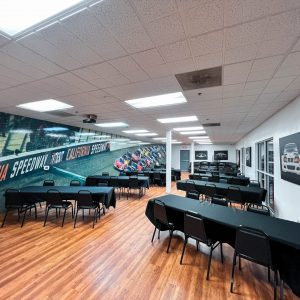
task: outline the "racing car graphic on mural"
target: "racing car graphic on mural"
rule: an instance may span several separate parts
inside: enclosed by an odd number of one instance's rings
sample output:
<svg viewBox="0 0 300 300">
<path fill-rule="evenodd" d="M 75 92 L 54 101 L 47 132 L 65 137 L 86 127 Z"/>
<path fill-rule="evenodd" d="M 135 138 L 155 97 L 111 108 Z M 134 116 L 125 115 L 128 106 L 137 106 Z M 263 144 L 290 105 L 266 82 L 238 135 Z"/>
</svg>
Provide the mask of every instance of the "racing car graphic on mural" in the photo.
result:
<svg viewBox="0 0 300 300">
<path fill-rule="evenodd" d="M 281 158 L 282 166 L 282 171 L 285 172 L 296 173 L 294 174 L 300 175 L 300 157 L 297 146 L 295 143 L 289 143 L 284 146 L 283 154 Z"/>
</svg>

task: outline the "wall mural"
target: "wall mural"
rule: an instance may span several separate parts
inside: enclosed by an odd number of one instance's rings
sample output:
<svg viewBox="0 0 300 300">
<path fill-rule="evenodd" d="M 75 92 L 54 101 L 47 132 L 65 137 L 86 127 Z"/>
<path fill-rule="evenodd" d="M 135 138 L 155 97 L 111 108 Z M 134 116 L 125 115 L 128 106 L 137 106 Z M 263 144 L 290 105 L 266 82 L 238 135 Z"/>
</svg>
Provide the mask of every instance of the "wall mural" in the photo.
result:
<svg viewBox="0 0 300 300">
<path fill-rule="evenodd" d="M 218 161 L 219 160 L 228 160 L 228 151 L 226 150 L 221 150 L 217 151 L 214 151 L 214 160 Z"/>
<path fill-rule="evenodd" d="M 300 185 L 300 152 L 299 154 L 300 148 L 300 133 L 296 133 L 279 139 L 280 156 L 281 168 L 281 179 Z"/>
<path fill-rule="evenodd" d="M 208 160 L 208 151 L 207 151 L 203 150 L 205 151 L 195 151 L 195 160 Z"/>
<path fill-rule="evenodd" d="M 30 185 L 42 185 L 43 181 L 47 179 L 53 179 L 56 185 L 68 185 L 72 179 L 77 179 L 84 182 L 87 175 L 101 174 L 103 170 L 109 172 L 113 175 L 118 175 L 118 171 L 113 168 L 116 157 L 120 157 L 125 153 L 135 153 L 141 146 L 136 142 L 117 135 L 113 135 L 97 131 L 89 130 L 20 116 L 12 115 L 0 112 L 0 210 L 3 210 L 4 204 L 3 194 L 6 189 L 12 187 L 17 188 Z"/>
<path fill-rule="evenodd" d="M 251 167 L 252 162 L 251 159 L 251 147 L 247 147 L 246 150 L 246 166 Z"/>
</svg>

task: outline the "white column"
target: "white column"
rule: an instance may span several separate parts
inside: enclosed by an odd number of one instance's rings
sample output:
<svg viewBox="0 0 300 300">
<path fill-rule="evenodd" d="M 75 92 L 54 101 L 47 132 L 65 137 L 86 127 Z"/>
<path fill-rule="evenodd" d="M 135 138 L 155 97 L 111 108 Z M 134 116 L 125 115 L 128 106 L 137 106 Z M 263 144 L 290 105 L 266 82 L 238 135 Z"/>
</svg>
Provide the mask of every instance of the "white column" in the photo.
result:
<svg viewBox="0 0 300 300">
<path fill-rule="evenodd" d="M 166 136 L 166 193 L 171 193 L 171 160 L 172 152 L 171 154 L 172 148 L 172 142 L 171 144 L 172 137 L 172 133 L 171 131 L 167 131 Z"/>
<path fill-rule="evenodd" d="M 194 174 L 194 163 L 195 155 L 194 146 L 194 142 L 192 142 L 191 145 L 190 161 L 191 163 L 191 174 Z"/>
</svg>

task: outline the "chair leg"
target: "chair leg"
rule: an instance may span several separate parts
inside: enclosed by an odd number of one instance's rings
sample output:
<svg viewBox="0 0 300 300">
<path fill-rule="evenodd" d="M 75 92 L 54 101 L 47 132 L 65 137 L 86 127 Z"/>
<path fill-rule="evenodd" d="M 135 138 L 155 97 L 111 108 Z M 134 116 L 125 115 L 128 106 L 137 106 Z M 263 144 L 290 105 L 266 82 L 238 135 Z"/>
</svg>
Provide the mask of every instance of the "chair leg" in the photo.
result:
<svg viewBox="0 0 300 300">
<path fill-rule="evenodd" d="M 275 269 L 274 274 L 273 286 L 274 290 L 274 300 L 278 299 L 277 298 L 277 272 Z"/>
<path fill-rule="evenodd" d="M 213 249 L 213 244 L 210 248 L 210 253 L 208 265 L 207 275 L 206 280 L 209 280 L 209 276 L 211 264 L 212 254 L 214 247 Z"/>
<path fill-rule="evenodd" d="M 77 208 L 74 222 L 74 227 L 75 229 L 77 219 L 78 211 L 78 206 Z"/>
<path fill-rule="evenodd" d="M 7 214 L 8 214 L 8 210 L 7 209 L 2 223 L 1 227 L 3 227 L 6 220 Z"/>
<path fill-rule="evenodd" d="M 84 222 L 84 209 L 82 209 L 82 219 Z"/>
<path fill-rule="evenodd" d="M 23 227 L 26 216 L 27 210 L 28 210 L 26 207 L 23 217 L 21 227 Z"/>
<path fill-rule="evenodd" d="M 155 227 L 151 241 L 152 244 L 153 242 L 156 231 L 156 227 Z"/>
<path fill-rule="evenodd" d="M 62 227 L 63 227 L 65 219 L 66 211 L 67 209 L 65 207 L 64 212 L 62 224 L 61 228 Z"/>
<path fill-rule="evenodd" d="M 185 239 L 183 248 L 181 257 L 180 262 L 181 265 L 182 263 L 183 258 L 185 251 L 186 246 L 188 239 L 188 238 L 189 237 L 185 236 Z"/>
<path fill-rule="evenodd" d="M 167 253 L 169 253 L 169 250 L 172 238 L 173 234 L 173 230 L 170 231 L 170 236 L 167 250 Z"/>
<path fill-rule="evenodd" d="M 46 212 L 44 223 L 44 227 L 45 227 L 47 220 L 49 211 L 49 207 L 48 205 Z"/>
<path fill-rule="evenodd" d="M 270 282 L 271 281 L 270 276 L 270 267 L 268 267 L 268 281 Z"/>
<path fill-rule="evenodd" d="M 37 209 L 36 204 L 34 204 L 35 212 L 35 219 L 37 219 Z"/>
<path fill-rule="evenodd" d="M 41 202 L 39 202 L 40 208 L 42 208 L 42 206 Z"/>
<path fill-rule="evenodd" d="M 18 207 L 18 223 L 20 219 L 20 209 Z"/>
<path fill-rule="evenodd" d="M 97 208 L 95 208 L 94 212 L 93 225 L 93 229 L 95 225 L 95 220 L 97 217 Z"/>
<path fill-rule="evenodd" d="M 236 250 L 234 253 L 232 266 L 231 281 L 230 292 L 233 293 L 234 279 L 234 272 L 236 261 Z"/>
<path fill-rule="evenodd" d="M 160 229 L 158 232 L 158 239 L 160 239 Z"/>
<path fill-rule="evenodd" d="M 282 279 L 280 279 L 280 300 L 283 300 L 284 298 L 284 283 Z"/>
<path fill-rule="evenodd" d="M 221 259 L 222 265 L 224 261 L 223 256 L 223 249 L 222 244 L 220 241 L 220 247 Z"/>
<path fill-rule="evenodd" d="M 199 241 L 196 241 L 196 247 L 198 253 L 199 250 Z"/>
<path fill-rule="evenodd" d="M 243 269 L 242 268 L 241 258 L 242 257 L 238 256 L 239 260 L 239 270 Z"/>
</svg>

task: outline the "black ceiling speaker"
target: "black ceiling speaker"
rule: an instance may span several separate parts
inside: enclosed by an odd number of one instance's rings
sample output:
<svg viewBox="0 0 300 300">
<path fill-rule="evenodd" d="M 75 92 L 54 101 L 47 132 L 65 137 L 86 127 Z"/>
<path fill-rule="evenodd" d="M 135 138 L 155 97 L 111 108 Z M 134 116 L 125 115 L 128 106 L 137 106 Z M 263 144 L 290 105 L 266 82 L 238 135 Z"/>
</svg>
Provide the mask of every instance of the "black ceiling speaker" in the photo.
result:
<svg viewBox="0 0 300 300">
<path fill-rule="evenodd" d="M 88 114 L 87 116 L 86 114 L 86 119 L 83 119 L 83 123 L 96 123 L 97 119 L 97 116 L 93 114 Z"/>
</svg>

